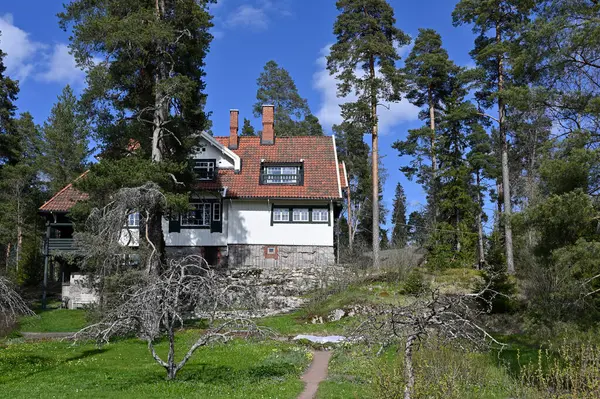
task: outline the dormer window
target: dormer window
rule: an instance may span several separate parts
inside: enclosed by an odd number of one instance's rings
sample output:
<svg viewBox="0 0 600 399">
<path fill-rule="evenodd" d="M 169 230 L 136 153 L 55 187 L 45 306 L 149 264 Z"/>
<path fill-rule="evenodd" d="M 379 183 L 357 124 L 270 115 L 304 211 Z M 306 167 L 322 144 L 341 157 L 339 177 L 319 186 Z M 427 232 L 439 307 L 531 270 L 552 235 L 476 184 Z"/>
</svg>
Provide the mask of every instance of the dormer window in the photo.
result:
<svg viewBox="0 0 600 399">
<path fill-rule="evenodd" d="M 303 168 L 301 164 L 263 164 L 261 171 L 261 184 L 286 185 L 303 185 Z"/>
<path fill-rule="evenodd" d="M 195 159 L 192 164 L 193 166 L 193 170 L 196 175 L 198 180 L 203 181 L 210 181 L 215 180 L 217 174 L 216 171 L 216 160 L 212 159 L 208 160 L 201 160 Z"/>
</svg>

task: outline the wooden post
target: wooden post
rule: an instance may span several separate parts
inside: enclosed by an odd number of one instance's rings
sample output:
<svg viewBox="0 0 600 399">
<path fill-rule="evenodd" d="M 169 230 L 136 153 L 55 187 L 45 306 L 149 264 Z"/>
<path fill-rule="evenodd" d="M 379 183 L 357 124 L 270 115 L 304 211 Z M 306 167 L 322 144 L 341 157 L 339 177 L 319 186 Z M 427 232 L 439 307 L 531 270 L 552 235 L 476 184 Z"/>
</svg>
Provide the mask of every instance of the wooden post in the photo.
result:
<svg viewBox="0 0 600 399">
<path fill-rule="evenodd" d="M 46 237 L 44 243 L 44 275 L 43 280 L 42 303 L 42 309 L 46 310 L 47 304 L 47 296 L 48 274 L 48 267 L 50 252 L 49 245 L 50 233 L 51 231 L 50 222 L 47 222 Z"/>
</svg>

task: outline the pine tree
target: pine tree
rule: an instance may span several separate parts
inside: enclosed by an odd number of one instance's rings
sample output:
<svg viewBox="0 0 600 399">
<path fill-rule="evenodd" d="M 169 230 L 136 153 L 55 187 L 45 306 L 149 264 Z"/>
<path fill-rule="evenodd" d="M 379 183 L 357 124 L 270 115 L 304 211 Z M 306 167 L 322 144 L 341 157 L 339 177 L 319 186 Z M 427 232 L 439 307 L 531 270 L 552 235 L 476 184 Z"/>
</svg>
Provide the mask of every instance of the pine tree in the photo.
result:
<svg viewBox="0 0 600 399">
<path fill-rule="evenodd" d="M 424 212 L 414 211 L 409 214 L 408 220 L 408 236 L 410 244 L 419 247 L 423 247 L 426 243 L 428 239 L 427 219 Z"/>
<path fill-rule="evenodd" d="M 2 52 L 0 47 L 0 169 L 3 164 L 16 162 L 18 159 L 15 153 L 17 142 L 14 123 L 16 108 L 15 102 L 19 91 L 18 82 L 11 79 L 5 75 L 6 68 L 3 61 L 6 54 Z"/>
<path fill-rule="evenodd" d="M 471 132 L 480 130 L 478 111 L 474 105 L 464 99 L 467 93 L 467 88 L 460 76 L 449 79 L 450 92 L 444 99 L 445 111 L 439 125 L 440 131 L 439 156 L 440 166 L 437 187 L 439 213 L 438 222 L 434 226 L 436 230 L 430 242 L 431 250 L 430 260 L 434 266 L 443 267 L 468 267 L 474 264 L 476 249 L 475 231 L 477 215 L 482 211 L 474 196 L 477 190 L 474 184 L 471 165 L 467 162 L 467 154 Z"/>
<path fill-rule="evenodd" d="M 89 153 L 88 146 L 89 130 L 84 115 L 77 110 L 77 100 L 70 86 L 66 86 L 58 97 L 58 101 L 51 110 L 48 120 L 43 126 L 44 140 L 44 156 L 43 171 L 48 176 L 50 192 L 55 193 L 71 182 L 79 175 L 85 171 L 87 164 L 86 159 Z"/>
<path fill-rule="evenodd" d="M 171 183 L 162 186 L 166 193 L 173 193 L 186 190 L 183 186 L 175 184 L 169 176 L 191 183 L 191 173 L 183 174 L 180 167 L 186 161 L 198 139 L 195 134 L 206 127 L 207 119 L 204 109 L 205 101 L 204 62 L 212 37 L 209 31 L 212 25 L 208 7 L 210 0 L 185 0 L 175 1 L 111 0 L 96 2 L 73 0 L 59 16 L 63 29 L 72 29 L 71 47 L 79 64 L 88 67 L 87 80 L 89 85 L 82 97 L 82 103 L 97 131 L 97 136 L 103 148 L 103 163 L 124 157 L 132 140 L 140 144 L 136 157 L 131 157 L 131 166 L 140 167 L 141 159 L 146 161 L 145 170 L 160 173 L 149 180 Z M 148 237 L 156 251 L 152 253 L 148 268 L 150 273 L 156 273 L 164 256 L 164 242 L 162 228 L 162 210 L 153 210 L 148 225 Z M 125 179 L 120 186 L 130 186 L 133 180 L 125 172 L 119 175 Z M 102 194 L 101 179 L 88 179 L 99 184 L 95 192 Z M 89 66 L 96 56 L 107 60 Z M 177 167 L 168 168 L 178 161 Z M 179 200 L 187 196 L 182 193 Z"/>
<path fill-rule="evenodd" d="M 369 146 L 363 141 L 364 132 L 360 125 L 344 121 L 341 125 L 333 125 L 332 129 L 336 137 L 336 143 L 338 151 L 339 160 L 345 162 L 349 182 L 350 196 L 350 203 L 347 210 L 348 217 L 349 243 L 350 247 L 352 247 L 361 217 L 365 212 L 365 200 L 370 194 Z"/>
<path fill-rule="evenodd" d="M 0 169 L 0 243 L 4 248 L 5 260 L 7 265 L 13 265 L 18 273 L 23 253 L 24 241 L 35 239 L 35 227 L 37 216 L 37 208 L 42 204 L 42 196 L 40 190 L 39 172 L 40 160 L 40 128 L 34 124 L 32 116 L 25 112 L 21 117 L 13 121 L 14 131 L 13 135 L 15 146 L 13 152 L 17 160 L 3 165 Z M 40 248 L 34 248 L 36 252 Z"/>
<path fill-rule="evenodd" d="M 286 69 L 278 65 L 275 61 L 272 60 L 267 62 L 257 81 L 258 88 L 256 97 L 257 101 L 253 107 L 254 115 L 259 118 L 262 113 L 262 105 L 269 104 L 275 106 L 275 122 L 278 136 L 319 135 L 323 135 L 323 131 L 317 118 L 311 113 L 307 100 L 301 97 L 298 92 L 297 86 Z"/>
<path fill-rule="evenodd" d="M 246 119 L 245 117 L 243 121 L 243 125 L 240 136 L 256 136 L 256 133 L 254 128 L 251 124 L 250 120 Z"/>
<path fill-rule="evenodd" d="M 406 246 L 408 241 L 408 232 L 406 216 L 406 197 L 403 186 L 398 181 L 396 189 L 393 207 L 392 220 L 393 228 L 391 241 L 391 245 L 396 248 L 401 248 Z"/>
<path fill-rule="evenodd" d="M 410 165 L 401 169 L 409 178 L 417 174 L 417 181 L 425 186 L 429 199 L 429 208 L 435 222 L 437 210 L 434 182 L 436 178 L 438 163 L 436 147 L 437 135 L 436 123 L 439 119 L 443 110 L 443 102 L 450 89 L 448 84 L 449 78 L 458 72 L 458 67 L 449 59 L 447 51 L 443 48 L 441 36 L 435 31 L 431 29 L 420 29 L 413 48 L 406 59 L 403 70 L 407 78 L 409 90 L 406 96 L 414 105 L 425 108 L 421 114 L 421 118 L 427 122 L 429 126 L 411 130 L 406 140 L 394 142 L 393 147 L 399 150 L 400 155 L 409 155 L 414 158 Z M 431 166 L 425 164 L 426 159 L 430 160 Z"/>
<path fill-rule="evenodd" d="M 489 108 L 495 103 L 497 107 L 498 117 L 492 119 L 497 122 L 497 126 L 500 144 L 502 179 L 498 186 L 502 188 L 501 198 L 503 203 L 506 260 L 508 273 L 515 274 L 511 220 L 512 210 L 509 163 L 509 141 L 507 129 L 507 104 L 505 96 L 505 91 L 510 84 L 508 50 L 513 42 L 518 38 L 519 29 L 528 18 L 534 4 L 534 0 L 460 0 L 453 13 L 454 25 L 473 24 L 473 31 L 477 36 L 475 47 L 471 53 L 478 66 L 483 72 L 480 81 L 480 89 L 476 96 L 483 108 Z"/>
<path fill-rule="evenodd" d="M 372 219 L 373 267 L 379 268 L 379 212 L 379 173 L 378 117 L 377 108 L 379 103 L 387 101 L 399 101 L 403 82 L 402 75 L 395 65 L 400 58 L 397 48 L 410 43 L 410 37 L 395 26 L 394 9 L 384 0 L 338 0 L 336 6 L 340 12 L 334 25 L 334 33 L 337 39 L 327 59 L 327 68 L 332 75 L 336 75 L 340 81 L 337 88 L 342 98 L 354 92 L 358 98 L 356 102 L 342 105 L 342 114 L 345 120 L 360 124 L 362 132 L 370 132 L 372 136 L 372 208 L 373 214 Z M 357 74 L 358 70 L 366 71 L 365 75 Z"/>
</svg>

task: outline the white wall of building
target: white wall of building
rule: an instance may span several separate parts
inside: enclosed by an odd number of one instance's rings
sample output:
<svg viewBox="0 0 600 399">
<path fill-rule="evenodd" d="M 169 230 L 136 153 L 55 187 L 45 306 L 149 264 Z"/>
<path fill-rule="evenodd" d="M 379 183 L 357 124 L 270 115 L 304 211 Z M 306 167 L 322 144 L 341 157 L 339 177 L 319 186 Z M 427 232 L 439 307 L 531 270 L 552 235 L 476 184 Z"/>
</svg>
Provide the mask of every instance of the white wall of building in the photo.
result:
<svg viewBox="0 0 600 399">
<path fill-rule="evenodd" d="M 188 229 L 182 226 L 179 233 L 169 233 L 169 222 L 164 218 L 162 226 L 166 246 L 179 246 L 183 247 L 188 246 L 227 246 L 228 210 L 229 205 L 227 201 L 223 201 L 223 205 L 222 216 L 223 220 L 222 233 L 211 233 L 210 228 L 204 229 Z"/>
<path fill-rule="evenodd" d="M 214 146 L 204 140 L 201 140 L 202 147 L 196 152 L 192 155 L 192 158 L 197 159 L 216 159 L 217 166 L 221 169 L 233 169 L 234 167 L 233 160 L 228 156 Z"/>
<path fill-rule="evenodd" d="M 257 201 L 228 200 L 228 218 L 231 222 L 228 226 L 228 244 L 280 245 L 325 246 L 333 246 L 334 241 L 333 224 L 333 206 L 328 202 L 297 202 L 269 201 L 265 200 Z M 316 224 L 308 223 L 275 223 L 271 226 L 271 205 L 282 206 L 288 205 L 329 206 L 329 216 L 331 223 Z"/>
</svg>

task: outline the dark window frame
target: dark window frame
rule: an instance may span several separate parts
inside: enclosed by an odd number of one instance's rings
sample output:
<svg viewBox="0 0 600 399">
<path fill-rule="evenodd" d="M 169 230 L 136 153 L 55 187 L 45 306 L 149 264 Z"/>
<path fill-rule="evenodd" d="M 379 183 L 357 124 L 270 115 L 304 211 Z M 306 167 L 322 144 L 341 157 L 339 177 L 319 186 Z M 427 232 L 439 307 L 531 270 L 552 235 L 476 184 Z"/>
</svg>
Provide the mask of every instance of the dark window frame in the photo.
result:
<svg viewBox="0 0 600 399">
<path fill-rule="evenodd" d="M 208 225 L 183 225 L 183 214 L 179 214 L 179 217 L 176 219 L 179 223 L 179 229 L 182 230 L 202 229 L 206 230 L 210 230 L 214 229 L 213 224 L 217 223 L 222 225 L 223 221 L 223 205 L 220 199 L 194 199 L 194 198 L 190 200 L 190 204 L 203 204 L 208 206 L 210 210 L 210 216 Z M 215 205 L 218 205 L 219 211 L 219 219 L 215 219 Z"/>
<path fill-rule="evenodd" d="M 259 185 L 280 186 L 304 186 L 304 167 L 303 163 L 299 162 L 282 162 L 276 163 L 270 162 L 272 163 L 261 163 L 259 179 Z M 294 167 L 298 168 L 297 178 L 295 182 L 287 183 L 278 183 L 268 182 L 270 176 L 295 176 L 293 175 L 270 175 L 265 173 L 268 167 Z"/>
<path fill-rule="evenodd" d="M 216 180 L 218 173 L 218 167 L 216 159 L 199 159 L 195 158 L 191 159 L 192 165 L 192 169 L 196 177 L 196 180 L 202 182 L 207 182 Z M 208 167 L 206 171 L 206 178 L 201 177 L 203 169 L 196 165 L 197 161 L 198 162 L 212 163 L 212 173 Z"/>
<path fill-rule="evenodd" d="M 278 224 L 295 224 L 299 225 L 314 224 L 324 224 L 331 225 L 331 216 L 330 207 L 326 205 L 317 206 L 303 205 L 295 205 L 287 206 L 277 205 L 273 205 L 271 211 L 271 225 Z M 293 209 L 308 209 L 309 221 L 293 221 Z M 278 221 L 274 220 L 274 213 L 275 209 L 289 209 L 289 221 Z M 314 221 L 312 215 L 313 209 L 322 209 L 327 211 L 328 217 L 328 221 Z"/>
</svg>

